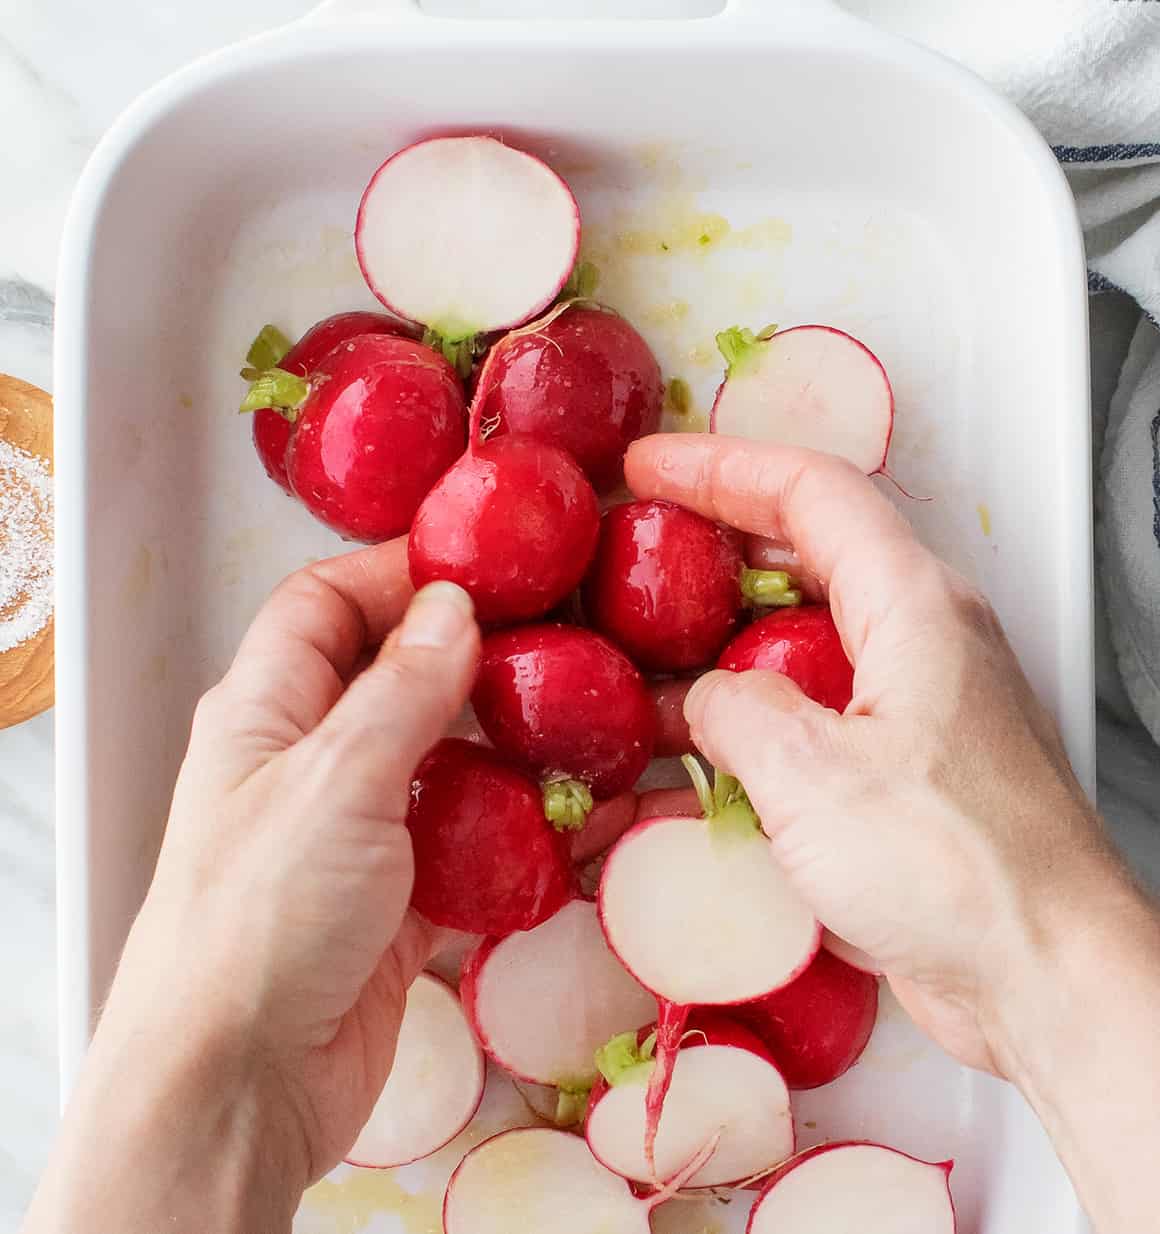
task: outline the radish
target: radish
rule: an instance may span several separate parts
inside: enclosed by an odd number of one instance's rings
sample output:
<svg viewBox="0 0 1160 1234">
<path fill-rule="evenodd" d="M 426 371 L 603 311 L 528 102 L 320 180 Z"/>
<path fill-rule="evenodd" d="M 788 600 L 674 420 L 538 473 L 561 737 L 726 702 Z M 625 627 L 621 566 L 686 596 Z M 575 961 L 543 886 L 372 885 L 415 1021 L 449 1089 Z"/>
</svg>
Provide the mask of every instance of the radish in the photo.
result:
<svg viewBox="0 0 1160 1234">
<path fill-rule="evenodd" d="M 630 790 L 604 802 L 597 802 L 585 821 L 583 828 L 571 833 L 571 855 L 574 863 L 587 863 L 606 851 L 637 819 L 638 795 Z"/>
<path fill-rule="evenodd" d="M 771 613 L 748 626 L 725 647 L 718 660 L 718 668 L 739 672 L 755 669 L 774 670 L 790 678 L 814 702 L 842 713 L 849 704 L 853 690 L 853 672 L 829 608 L 824 605 L 807 605 Z"/>
<path fill-rule="evenodd" d="M 241 410 L 250 410 L 250 400 L 257 400 L 252 422 L 254 446 L 268 475 L 288 493 L 293 495 L 286 472 L 286 456 L 296 417 L 288 415 L 306 395 L 305 387 L 287 378 L 307 379 L 324 357 L 340 343 L 359 334 L 375 333 L 406 335 L 406 325 L 379 313 L 354 311 L 333 315 L 315 324 L 292 346 L 284 334 L 273 325 L 265 325 L 250 347 L 242 374 L 251 384 Z"/>
<path fill-rule="evenodd" d="M 507 1130 L 483 1142 L 466 1155 L 448 1182 L 442 1213 L 444 1234 L 650 1234 L 649 1213 L 666 1201 L 696 1172 L 717 1147 L 714 1140 L 706 1144 L 665 1187 L 639 1199 L 624 1179 L 602 1167 L 592 1156 L 584 1140 L 563 1130 L 539 1127 Z"/>
<path fill-rule="evenodd" d="M 882 1145 L 851 1141 L 826 1144 L 805 1151 L 773 1173 L 751 1212 L 746 1234 L 834 1234 L 862 1229 L 877 1234 L 955 1234 L 956 1219 L 948 1181 L 954 1162 L 928 1163 Z"/>
<path fill-rule="evenodd" d="M 407 550 L 411 577 L 416 588 L 436 579 L 450 579 L 472 594 L 477 618 L 483 623 L 504 624 L 533 620 L 543 616 L 577 587 L 595 551 L 600 523 L 597 497 L 581 470 L 564 450 L 521 434 L 483 441 L 479 406 L 474 407 L 469 425 L 467 450 L 422 500 L 412 526 Z"/>
<path fill-rule="evenodd" d="M 583 1122 L 589 1097 L 588 1088 L 572 1091 L 549 1086 L 528 1083 L 514 1078 L 512 1083 L 531 1113 L 540 1119 L 562 1129 L 577 1128 Z"/>
<path fill-rule="evenodd" d="M 871 351 L 851 335 L 827 325 L 803 325 L 779 332 L 774 326 L 758 334 L 734 327 L 716 336 L 727 365 L 726 376 L 719 389 L 710 415 L 710 431 L 770 443 L 811 448 L 845 457 L 866 474 L 885 473 L 894 416 L 894 396 L 885 369 Z"/>
<path fill-rule="evenodd" d="M 594 902 L 577 898 L 533 930 L 484 941 L 463 966 L 460 989 L 462 1002 L 480 1043 L 494 1061 L 519 1080 L 551 1086 L 573 1094 L 589 1089 L 597 1077 L 595 1053 L 611 1036 L 652 1022 L 657 1016 L 657 1002 L 621 967 L 604 940 Z"/>
<path fill-rule="evenodd" d="M 629 502 L 606 510 L 601 521 L 599 545 L 583 591 L 585 611 L 593 627 L 621 646 L 638 665 L 656 672 L 679 672 L 704 666 L 715 658 L 737 626 L 744 602 L 765 606 L 797 603 L 801 599 L 784 573 L 749 570 L 743 563 L 741 536 L 695 513 L 664 500 Z"/>
<path fill-rule="evenodd" d="M 659 1118 L 689 1007 L 722 1006 L 751 1001 L 786 986 L 807 967 L 819 947 L 820 927 L 781 869 L 743 789 L 734 778 L 718 774 L 712 789 L 697 761 L 688 755 L 683 761 L 698 791 L 704 818 L 660 817 L 639 822 L 618 842 L 604 863 L 597 903 L 608 944 L 629 972 L 659 999 L 656 1066 L 650 1077 L 645 1142 L 646 1159 L 651 1165 Z"/>
<path fill-rule="evenodd" d="M 474 933 L 503 935 L 515 930 L 530 930 L 553 915 L 571 898 L 574 883 L 567 835 L 556 831 L 545 821 L 539 787 L 494 751 L 459 739 L 444 739 L 428 754 L 415 772 L 406 822 L 413 842 L 415 871 L 412 905 L 432 923 Z"/>
<path fill-rule="evenodd" d="M 791 1089 L 808 1089 L 827 1084 L 846 1072 L 856 1061 L 867 1044 L 875 1024 L 878 1002 L 878 984 L 874 977 L 842 961 L 822 947 L 806 970 L 789 985 L 756 1001 L 738 1007 L 733 1011 L 739 1021 L 749 1027 L 769 1047 Z"/>
<path fill-rule="evenodd" d="M 659 788 L 640 794 L 637 805 L 636 822 L 659 817 L 687 817 L 698 818 L 702 817 L 701 804 L 696 790 L 692 788 Z"/>
<path fill-rule="evenodd" d="M 436 976 L 422 972 L 409 987 L 392 1069 L 370 1117 L 347 1156 L 350 1164 L 380 1168 L 399 1166 L 427 1157 L 454 1139 L 469 1123 L 481 1103 L 485 1081 L 485 1064 L 454 990 Z"/>
<path fill-rule="evenodd" d="M 623 481 L 623 456 L 630 442 L 659 429 L 664 389 L 658 364 L 638 331 L 614 311 L 586 302 L 571 302 L 558 307 L 542 319 L 508 335 L 493 346 L 480 373 L 474 397 L 485 422 L 496 422 L 495 434 L 526 433 L 567 450 L 582 467 L 597 492 L 608 492 Z"/>
<path fill-rule="evenodd" d="M 655 1176 L 669 1177 L 708 1137 L 721 1132 L 716 1154 L 684 1184 L 690 1187 L 735 1186 L 783 1161 L 794 1152 L 794 1130 L 787 1087 L 772 1055 L 755 1035 L 722 1015 L 694 1015 L 680 1045 L 659 1123 L 655 1149 Z M 625 1034 L 611 1040 L 599 1055 L 602 1077 L 593 1089 L 584 1130 L 593 1156 L 609 1169 L 639 1184 L 654 1180 L 645 1152 L 648 1080 L 656 1066 L 652 1053 L 656 1034 Z"/>
<path fill-rule="evenodd" d="M 580 239 L 580 210 L 566 183 L 542 161 L 486 135 L 424 139 L 397 152 L 378 168 L 363 194 L 355 226 L 355 249 L 362 273 L 373 294 L 397 315 L 429 327 L 451 346 L 483 334 L 515 327 L 547 307 L 564 285 L 575 263 Z"/>
<path fill-rule="evenodd" d="M 501 631 L 485 638 L 472 703 L 481 727 L 496 748 L 544 782 L 545 811 L 550 821 L 581 826 L 594 798 L 607 800 L 632 787 L 651 759 L 655 726 L 654 713 L 642 679 L 632 663 L 607 640 L 589 631 L 568 625 L 544 624 Z"/>
<path fill-rule="evenodd" d="M 654 708 L 656 727 L 656 742 L 653 750 L 656 757 L 676 757 L 696 753 L 684 715 L 684 700 L 695 682 L 689 679 L 674 679 L 654 683 L 648 687 Z"/>
<path fill-rule="evenodd" d="M 263 387 L 263 379 L 256 380 L 249 406 L 280 406 L 295 423 L 286 456 L 286 469 L 291 490 L 314 516 L 347 538 L 371 542 L 386 540 L 406 531 L 425 493 L 462 450 L 466 427 L 464 395 L 455 373 L 439 354 L 411 339 L 381 333 L 356 335 L 331 350 L 314 369 L 309 381 L 287 373 Z"/>
</svg>

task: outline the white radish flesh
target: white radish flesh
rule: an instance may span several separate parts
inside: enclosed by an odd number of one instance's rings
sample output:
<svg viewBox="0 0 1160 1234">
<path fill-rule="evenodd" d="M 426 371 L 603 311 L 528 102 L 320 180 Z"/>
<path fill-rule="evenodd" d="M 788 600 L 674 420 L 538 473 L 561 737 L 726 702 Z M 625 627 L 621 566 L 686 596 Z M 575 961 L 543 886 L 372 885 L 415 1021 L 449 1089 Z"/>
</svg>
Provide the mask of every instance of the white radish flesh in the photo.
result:
<svg viewBox="0 0 1160 1234">
<path fill-rule="evenodd" d="M 397 315 L 425 324 L 450 341 L 520 325 L 550 304 L 567 279 L 577 256 L 580 231 L 579 209 L 566 183 L 540 160 L 488 136 L 470 136 L 423 140 L 395 154 L 378 169 L 364 193 L 356 221 L 355 240 L 359 265 L 372 292 Z"/>
<path fill-rule="evenodd" d="M 725 331 L 719 338 L 731 366 L 718 392 L 710 418 L 710 431 L 767 443 L 809 448 L 845 457 L 866 474 L 884 472 L 894 418 L 894 396 L 885 370 L 873 353 L 853 337 L 830 326 L 804 325 L 762 337 L 743 331 Z"/>
<path fill-rule="evenodd" d="M 747 1234 L 838 1234 L 857 1230 L 883 1234 L 955 1234 L 955 1214 L 948 1183 L 952 1162 L 930 1164 L 883 1146 L 863 1143 L 828 1144 L 802 1154 L 773 1175 L 751 1213 Z"/>
<path fill-rule="evenodd" d="M 685 1185 L 691 1187 L 723 1186 L 741 1182 L 791 1156 L 794 1148 L 794 1133 L 787 1088 L 777 1068 L 765 1058 L 740 1046 L 709 1044 L 682 1049 L 676 1058 L 655 1141 L 656 1177 L 669 1178 L 715 1131 L 722 1131 L 717 1153 Z M 649 1182 L 654 1177 L 645 1156 L 647 1086 L 643 1080 L 616 1085 L 603 1092 L 590 1109 L 585 1132 L 593 1153 L 605 1166 L 636 1182 Z"/>
<path fill-rule="evenodd" d="M 513 1085 L 532 1114 L 546 1122 L 560 1128 L 576 1128 L 584 1119 L 587 1102 L 587 1093 L 566 1092 L 560 1089 L 513 1079 Z"/>
<path fill-rule="evenodd" d="M 398 1166 L 429 1156 L 452 1140 L 471 1121 L 482 1099 L 485 1079 L 485 1064 L 455 992 L 439 978 L 422 972 L 410 986 L 391 1073 L 371 1115 L 347 1157 L 350 1164 L 379 1168 Z"/>
<path fill-rule="evenodd" d="M 657 1001 L 626 972 L 609 949 L 592 902 L 576 898 L 536 929 L 512 934 L 497 943 L 485 942 L 467 965 L 461 989 L 465 1007 L 482 1045 L 496 1062 L 520 1080 L 574 1090 L 588 1086 L 597 1078 L 593 1055 L 611 1036 L 651 1022 L 657 1017 Z"/>
</svg>

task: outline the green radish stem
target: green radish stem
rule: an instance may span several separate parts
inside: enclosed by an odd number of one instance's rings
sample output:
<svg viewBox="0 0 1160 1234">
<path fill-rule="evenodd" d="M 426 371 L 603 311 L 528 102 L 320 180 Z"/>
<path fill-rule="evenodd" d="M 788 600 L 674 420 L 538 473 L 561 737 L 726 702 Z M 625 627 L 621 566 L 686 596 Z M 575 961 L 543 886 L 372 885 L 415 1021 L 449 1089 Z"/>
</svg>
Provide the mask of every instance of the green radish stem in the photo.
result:
<svg viewBox="0 0 1160 1234">
<path fill-rule="evenodd" d="M 793 586 L 790 577 L 786 572 L 778 570 L 764 570 L 743 566 L 740 577 L 740 588 L 743 599 L 748 606 L 762 608 L 799 606 L 802 599 L 801 591 Z"/>
<path fill-rule="evenodd" d="M 559 779 L 546 782 L 542 791 L 545 816 L 557 831 L 571 831 L 583 829 L 594 803 L 590 790 L 581 781 L 569 779 Z"/>
<path fill-rule="evenodd" d="M 726 377 L 730 378 L 750 372 L 755 368 L 760 345 L 771 339 L 778 329 L 777 324 L 771 324 L 755 334 L 751 329 L 736 327 L 731 327 L 718 333 L 716 337 L 717 346 L 726 362 Z"/>
<path fill-rule="evenodd" d="M 296 421 L 299 409 L 309 393 L 309 382 L 297 375 L 276 367 L 291 349 L 290 340 L 279 328 L 271 324 L 265 324 L 251 344 L 240 376 L 250 382 L 249 389 L 239 408 L 240 413 L 249 413 L 263 409 L 275 409 L 291 423 Z"/>
</svg>

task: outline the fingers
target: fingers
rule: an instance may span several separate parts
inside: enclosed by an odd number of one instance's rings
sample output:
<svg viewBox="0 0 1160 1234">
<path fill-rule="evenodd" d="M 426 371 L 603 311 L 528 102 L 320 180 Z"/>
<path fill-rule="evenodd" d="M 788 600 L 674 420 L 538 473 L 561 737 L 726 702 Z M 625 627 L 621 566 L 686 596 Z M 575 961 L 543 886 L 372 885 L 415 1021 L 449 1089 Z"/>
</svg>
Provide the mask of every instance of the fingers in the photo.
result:
<svg viewBox="0 0 1160 1234">
<path fill-rule="evenodd" d="M 468 697 L 478 664 L 480 637 L 468 594 L 451 582 L 435 582 L 417 592 L 400 625 L 387 640 L 373 664 L 356 679 L 311 736 L 301 744 L 302 758 L 316 763 L 316 772 L 334 780 L 327 789 L 332 799 L 346 799 L 355 809 L 363 801 L 381 817 L 401 820 L 405 814 L 412 772 L 427 751 L 442 737 Z"/>
<path fill-rule="evenodd" d="M 744 531 L 792 547 L 807 572 L 827 592 L 850 657 L 856 659 L 871 624 L 889 612 L 909 572 L 922 560 L 931 560 L 904 519 L 864 475 L 842 459 L 797 448 L 762 445 L 747 440 L 704 434 L 666 434 L 643 439 L 630 446 L 625 467 L 627 483 L 639 497 L 668 499 Z"/>
</svg>

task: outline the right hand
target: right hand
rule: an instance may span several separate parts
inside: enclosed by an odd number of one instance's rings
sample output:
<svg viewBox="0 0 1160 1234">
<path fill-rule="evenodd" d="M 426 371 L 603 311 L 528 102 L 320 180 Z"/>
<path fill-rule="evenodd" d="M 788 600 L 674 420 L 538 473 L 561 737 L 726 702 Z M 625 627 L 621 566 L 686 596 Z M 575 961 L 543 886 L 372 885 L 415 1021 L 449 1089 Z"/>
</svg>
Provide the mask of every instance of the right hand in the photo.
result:
<svg viewBox="0 0 1160 1234">
<path fill-rule="evenodd" d="M 796 552 L 806 594 L 828 601 L 855 672 L 854 698 L 843 716 L 814 704 L 787 678 L 774 672 L 709 673 L 690 692 L 685 711 L 695 743 L 713 764 L 743 781 L 783 866 L 823 924 L 874 959 L 915 1021 L 961 1061 L 1004 1074 L 1012 1070 L 999 1024 L 1019 982 L 1059 929 L 1061 905 L 1096 904 L 1112 880 L 1127 880 L 1070 766 L 1055 724 L 1035 697 L 986 599 L 921 545 L 905 520 L 865 476 L 839 458 L 715 436 L 659 435 L 635 443 L 626 460 L 626 479 L 637 497 L 667 499 Z"/>
</svg>

